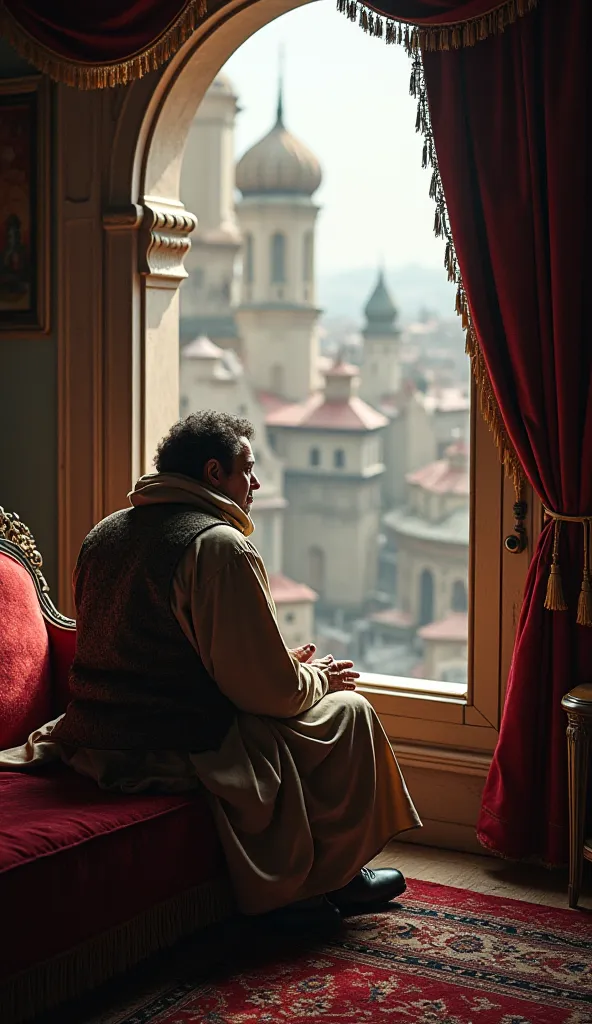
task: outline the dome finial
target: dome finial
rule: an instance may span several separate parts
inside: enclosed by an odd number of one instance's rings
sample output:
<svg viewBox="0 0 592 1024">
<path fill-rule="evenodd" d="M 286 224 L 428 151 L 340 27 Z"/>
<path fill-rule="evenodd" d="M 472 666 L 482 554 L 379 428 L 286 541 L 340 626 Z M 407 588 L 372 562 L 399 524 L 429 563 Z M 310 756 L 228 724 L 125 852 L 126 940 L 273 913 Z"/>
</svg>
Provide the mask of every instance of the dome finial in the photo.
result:
<svg viewBox="0 0 592 1024">
<path fill-rule="evenodd" d="M 279 50 L 279 65 L 278 88 L 277 116 L 276 127 L 284 127 L 283 120 L 283 89 L 284 67 L 284 47 L 281 43 Z"/>
</svg>

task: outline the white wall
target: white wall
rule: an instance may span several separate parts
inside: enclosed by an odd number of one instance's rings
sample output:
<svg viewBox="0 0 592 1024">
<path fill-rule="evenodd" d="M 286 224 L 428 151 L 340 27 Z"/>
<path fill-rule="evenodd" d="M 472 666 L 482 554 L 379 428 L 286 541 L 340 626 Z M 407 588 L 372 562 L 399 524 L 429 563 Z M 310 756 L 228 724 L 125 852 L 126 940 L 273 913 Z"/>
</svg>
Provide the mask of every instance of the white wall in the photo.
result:
<svg viewBox="0 0 592 1024">
<path fill-rule="evenodd" d="M 281 454 L 290 470 L 301 471 L 324 477 L 329 473 L 337 478 L 352 475 L 365 476 L 382 470 L 384 454 L 383 431 L 374 431 L 365 433 L 317 431 L 278 427 L 271 430 L 273 436 L 278 438 L 277 451 Z M 345 465 L 340 469 L 335 467 L 334 457 L 337 450 L 344 451 Z M 320 464 L 316 466 L 311 464 L 311 452 L 314 448 L 319 451 Z"/>
<path fill-rule="evenodd" d="M 285 518 L 284 541 L 284 566 L 287 575 L 314 587 L 318 582 L 311 577 L 310 553 L 312 548 L 318 548 L 324 553 L 325 575 L 325 587 L 319 598 L 326 604 L 354 610 L 360 608 L 376 585 L 377 547 L 380 522 L 380 475 L 365 483 L 359 479 L 342 482 L 286 475 L 286 495 L 288 502 Z"/>
<path fill-rule="evenodd" d="M 301 401 L 307 398 L 315 382 L 319 348 L 316 310 L 307 307 L 280 309 L 259 309 L 241 305 L 235 316 L 242 343 L 241 349 L 249 375 L 256 389 L 276 393 L 276 378 L 273 367 L 280 367 L 283 391 L 280 395 L 290 401 Z"/>
<path fill-rule="evenodd" d="M 254 303 L 285 302 L 313 307 L 316 301 L 314 277 L 314 243 L 313 248 L 313 278 L 305 274 L 305 258 L 306 236 L 314 231 L 318 208 L 309 197 L 301 196 L 285 197 L 269 195 L 243 198 L 237 205 L 237 215 L 243 236 L 249 233 L 253 239 L 253 282 L 243 281 L 242 300 L 244 304 Z M 273 283 L 271 271 L 271 241 L 274 234 L 280 232 L 286 238 L 286 280 L 282 283 Z"/>
<path fill-rule="evenodd" d="M 315 642 L 314 619 L 314 602 L 284 603 L 277 606 L 278 624 L 287 647 L 292 649 L 310 642 Z"/>
</svg>

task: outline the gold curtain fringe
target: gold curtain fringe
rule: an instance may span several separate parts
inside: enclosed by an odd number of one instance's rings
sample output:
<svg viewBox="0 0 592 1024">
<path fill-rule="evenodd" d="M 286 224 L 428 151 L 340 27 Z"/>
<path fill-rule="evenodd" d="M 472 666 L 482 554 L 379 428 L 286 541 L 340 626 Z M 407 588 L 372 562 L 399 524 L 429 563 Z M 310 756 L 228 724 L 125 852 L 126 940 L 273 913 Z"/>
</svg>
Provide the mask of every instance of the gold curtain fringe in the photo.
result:
<svg viewBox="0 0 592 1024">
<path fill-rule="evenodd" d="M 68 60 L 35 40 L 6 9 L 0 1 L 0 34 L 5 37 L 18 54 L 54 81 L 84 90 L 104 89 L 128 84 L 161 67 L 178 51 L 207 13 L 207 0 L 189 0 L 179 15 L 170 23 L 161 36 L 145 50 L 132 55 L 124 60 L 106 64 L 79 63 Z"/>
<path fill-rule="evenodd" d="M 436 236 L 446 239 L 444 263 L 449 281 L 456 284 L 456 311 L 460 318 L 466 338 L 466 349 L 479 396 L 481 413 L 491 431 L 503 465 L 513 481 L 517 500 L 521 499 L 525 479 L 521 465 L 504 424 L 485 361 L 472 320 L 469 304 L 455 250 L 439 168 L 430 117 L 421 50 L 409 50 L 412 60 L 410 83 L 410 94 L 417 99 L 416 132 L 423 134 L 422 167 L 432 169 L 429 193 L 435 204 L 434 231 Z"/>
<path fill-rule="evenodd" d="M 480 17 L 449 24 L 423 27 L 379 15 L 357 0 L 337 0 L 337 9 L 350 20 L 358 23 L 365 33 L 384 39 L 387 44 L 404 45 L 409 54 L 419 51 L 446 51 L 474 45 L 492 35 L 498 35 L 537 6 L 539 0 L 504 0 Z"/>
</svg>

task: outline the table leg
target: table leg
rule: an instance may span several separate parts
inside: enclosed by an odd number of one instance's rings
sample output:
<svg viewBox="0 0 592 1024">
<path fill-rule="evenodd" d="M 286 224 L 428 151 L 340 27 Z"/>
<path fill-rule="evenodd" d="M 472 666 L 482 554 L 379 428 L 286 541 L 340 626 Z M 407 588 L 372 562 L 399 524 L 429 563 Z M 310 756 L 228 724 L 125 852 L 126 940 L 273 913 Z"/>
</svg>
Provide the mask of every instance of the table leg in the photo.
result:
<svg viewBox="0 0 592 1024">
<path fill-rule="evenodd" d="M 570 908 L 576 908 L 578 904 L 582 877 L 586 811 L 587 785 L 590 751 L 590 737 L 589 722 L 582 716 L 568 712 L 567 740 L 568 748 L 569 823 L 570 838 L 569 845 L 569 875 L 568 898 Z"/>
</svg>

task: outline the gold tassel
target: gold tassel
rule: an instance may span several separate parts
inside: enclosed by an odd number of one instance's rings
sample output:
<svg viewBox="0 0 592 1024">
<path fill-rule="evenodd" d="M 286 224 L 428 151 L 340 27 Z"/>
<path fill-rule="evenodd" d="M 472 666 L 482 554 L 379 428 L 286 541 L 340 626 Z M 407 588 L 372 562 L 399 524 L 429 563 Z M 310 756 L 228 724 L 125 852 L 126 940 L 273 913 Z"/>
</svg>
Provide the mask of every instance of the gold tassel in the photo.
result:
<svg viewBox="0 0 592 1024">
<path fill-rule="evenodd" d="M 558 553 L 561 522 L 556 519 L 554 523 L 554 535 L 551 567 L 544 606 L 547 610 L 556 611 L 564 611 L 568 608 L 564 597 L 559 564 Z"/>
<path fill-rule="evenodd" d="M 592 627 L 592 589 L 590 581 L 589 544 L 590 533 L 592 526 L 590 520 L 584 520 L 583 524 L 584 536 L 584 560 L 583 575 L 578 603 L 577 618 L 577 624 L 588 627 Z"/>
</svg>

